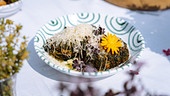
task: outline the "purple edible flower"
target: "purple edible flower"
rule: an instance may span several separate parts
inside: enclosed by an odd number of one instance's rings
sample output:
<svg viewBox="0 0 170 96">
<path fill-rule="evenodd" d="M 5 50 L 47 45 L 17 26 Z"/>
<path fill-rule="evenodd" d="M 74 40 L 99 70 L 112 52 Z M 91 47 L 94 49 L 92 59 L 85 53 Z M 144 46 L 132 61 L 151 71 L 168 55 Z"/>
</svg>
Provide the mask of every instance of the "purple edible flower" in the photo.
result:
<svg viewBox="0 0 170 96">
<path fill-rule="evenodd" d="M 85 72 L 97 72 L 97 69 L 89 65 L 86 65 L 84 69 L 82 70 Z"/>
<path fill-rule="evenodd" d="M 86 66 L 84 62 L 77 59 L 73 60 L 73 65 L 72 63 L 73 69 L 76 69 L 78 71 L 82 71 L 82 69 Z"/>
</svg>

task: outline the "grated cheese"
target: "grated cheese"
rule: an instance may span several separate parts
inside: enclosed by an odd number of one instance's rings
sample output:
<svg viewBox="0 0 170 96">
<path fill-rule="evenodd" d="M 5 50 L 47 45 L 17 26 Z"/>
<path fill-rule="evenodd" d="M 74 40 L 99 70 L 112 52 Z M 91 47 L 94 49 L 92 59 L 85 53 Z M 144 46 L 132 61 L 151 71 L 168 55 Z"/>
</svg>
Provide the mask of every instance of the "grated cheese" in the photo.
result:
<svg viewBox="0 0 170 96">
<path fill-rule="evenodd" d="M 93 30 L 96 28 L 88 24 L 80 24 L 78 25 L 74 27 L 68 27 L 64 29 L 64 30 L 59 33 L 57 33 L 52 37 L 48 40 L 47 41 L 52 44 L 53 43 L 55 42 L 56 44 L 56 46 L 60 44 L 62 42 L 64 44 L 70 44 L 70 42 L 74 43 L 79 49 L 81 46 L 80 41 L 82 41 L 85 36 L 87 36 L 94 37 Z M 96 42 L 97 41 L 92 41 L 92 43 Z"/>
</svg>

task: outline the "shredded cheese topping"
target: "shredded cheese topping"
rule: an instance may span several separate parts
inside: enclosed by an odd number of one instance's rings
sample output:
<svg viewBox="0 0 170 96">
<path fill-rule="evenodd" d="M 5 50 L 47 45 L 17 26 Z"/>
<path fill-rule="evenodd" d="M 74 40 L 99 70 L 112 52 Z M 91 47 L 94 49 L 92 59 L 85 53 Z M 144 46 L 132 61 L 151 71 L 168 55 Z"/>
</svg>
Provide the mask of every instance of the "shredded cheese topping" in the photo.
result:
<svg viewBox="0 0 170 96">
<path fill-rule="evenodd" d="M 79 49 L 81 46 L 80 41 L 82 41 L 85 36 L 94 37 L 94 34 L 92 32 L 95 28 L 92 26 L 88 24 L 80 24 L 74 27 L 68 27 L 64 29 L 64 30 L 59 33 L 56 33 L 54 36 L 47 40 L 50 44 L 51 42 L 51 44 L 55 42 L 57 44 L 55 45 L 59 45 L 62 41 L 63 44 L 67 44 L 65 43 L 70 44 L 71 42 L 74 43 Z M 96 40 L 94 41 L 95 40 L 90 40 L 90 42 L 95 44 L 97 44 L 93 42 L 96 42 Z"/>
</svg>

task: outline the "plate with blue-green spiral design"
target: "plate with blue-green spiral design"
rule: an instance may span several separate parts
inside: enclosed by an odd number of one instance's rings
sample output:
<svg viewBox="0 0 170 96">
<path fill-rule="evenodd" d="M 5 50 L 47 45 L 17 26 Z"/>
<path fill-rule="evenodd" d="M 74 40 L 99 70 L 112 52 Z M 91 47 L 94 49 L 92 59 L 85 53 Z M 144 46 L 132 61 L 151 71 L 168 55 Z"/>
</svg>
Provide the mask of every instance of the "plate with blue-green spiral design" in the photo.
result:
<svg viewBox="0 0 170 96">
<path fill-rule="evenodd" d="M 129 62 L 131 61 L 131 59 L 135 60 L 139 58 L 142 51 L 145 47 L 145 44 L 144 39 L 141 33 L 136 27 L 125 20 L 121 18 L 110 15 L 97 13 L 75 13 L 73 14 L 65 15 L 51 20 L 42 26 L 37 32 L 34 38 L 34 47 L 38 55 L 46 64 L 55 69 L 63 73 L 68 74 L 74 76 L 81 76 L 87 78 L 98 78 L 111 76 L 124 69 L 131 66 L 133 64 Z M 51 59 L 48 54 L 44 51 L 43 46 L 48 38 L 52 37 L 55 34 L 62 31 L 66 26 L 75 26 L 82 23 L 93 24 L 93 25 L 98 26 L 104 27 L 106 31 L 115 34 L 119 37 L 125 42 L 126 42 L 129 50 L 130 54 L 129 60 L 124 64 L 115 68 L 113 68 L 109 70 L 101 72 L 84 72 L 84 73 L 76 71 L 60 66 L 60 64 L 52 62 Z"/>
</svg>

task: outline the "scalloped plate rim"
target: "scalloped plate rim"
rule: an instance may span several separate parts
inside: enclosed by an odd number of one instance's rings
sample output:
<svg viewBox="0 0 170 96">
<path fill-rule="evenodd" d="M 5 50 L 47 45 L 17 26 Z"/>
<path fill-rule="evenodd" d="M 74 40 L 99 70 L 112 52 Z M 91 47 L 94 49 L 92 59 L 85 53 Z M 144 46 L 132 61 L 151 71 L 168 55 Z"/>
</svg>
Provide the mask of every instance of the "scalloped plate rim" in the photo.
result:
<svg viewBox="0 0 170 96">
<path fill-rule="evenodd" d="M 23 4 L 21 3 L 24 1 L 21 0 L 19 0 L 13 3 L 2 6 L 0 6 L 0 17 L 2 18 L 10 16 L 16 14 L 21 8 Z"/>
</svg>

